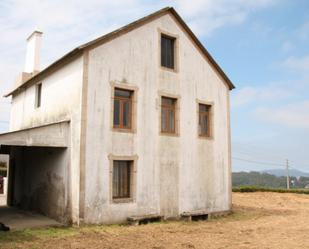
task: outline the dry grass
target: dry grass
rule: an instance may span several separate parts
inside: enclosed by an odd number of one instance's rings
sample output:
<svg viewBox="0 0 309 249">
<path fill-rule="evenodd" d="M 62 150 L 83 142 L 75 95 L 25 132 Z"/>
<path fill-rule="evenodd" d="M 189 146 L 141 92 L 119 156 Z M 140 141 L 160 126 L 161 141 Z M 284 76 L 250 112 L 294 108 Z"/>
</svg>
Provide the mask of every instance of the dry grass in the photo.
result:
<svg viewBox="0 0 309 249">
<path fill-rule="evenodd" d="M 208 221 L 187 223 L 183 222 L 175 222 L 159 223 L 134 227 L 122 226 L 90 226 L 80 228 L 29 230 L 4 234 L 0 232 L 0 248 L 106 248 L 150 248 L 154 249 L 173 248 L 234 248 L 241 249 L 254 248 L 258 249 L 265 248 L 309 248 L 309 196 L 305 195 L 286 193 L 233 193 L 233 214 L 227 217 L 215 219 Z"/>
</svg>

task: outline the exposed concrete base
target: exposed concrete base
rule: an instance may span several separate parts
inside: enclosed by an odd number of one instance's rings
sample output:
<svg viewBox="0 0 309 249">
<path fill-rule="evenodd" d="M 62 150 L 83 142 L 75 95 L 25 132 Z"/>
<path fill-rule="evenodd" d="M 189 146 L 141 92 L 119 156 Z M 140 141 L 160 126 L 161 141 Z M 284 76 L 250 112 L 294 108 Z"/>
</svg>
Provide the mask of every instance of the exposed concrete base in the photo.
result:
<svg viewBox="0 0 309 249">
<path fill-rule="evenodd" d="M 56 221 L 39 214 L 24 211 L 14 208 L 3 206 L 1 207 L 0 208 L 0 222 L 4 223 L 6 226 L 10 227 L 11 230 L 21 230 L 30 228 L 51 227 L 56 227 L 63 226 L 62 224 Z"/>
<path fill-rule="evenodd" d="M 181 219 L 185 221 L 190 221 L 207 220 L 213 218 L 219 217 L 222 216 L 226 216 L 230 214 L 231 214 L 231 212 L 230 210 L 214 212 L 209 212 L 201 210 L 193 212 L 185 212 L 181 214 Z"/>
</svg>

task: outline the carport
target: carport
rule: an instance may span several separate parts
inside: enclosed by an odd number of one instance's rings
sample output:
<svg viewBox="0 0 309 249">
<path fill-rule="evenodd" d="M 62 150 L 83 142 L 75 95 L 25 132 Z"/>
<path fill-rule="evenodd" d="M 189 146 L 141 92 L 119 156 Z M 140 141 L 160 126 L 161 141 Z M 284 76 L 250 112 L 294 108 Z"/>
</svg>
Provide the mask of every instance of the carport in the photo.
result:
<svg viewBox="0 0 309 249">
<path fill-rule="evenodd" d="M 11 217 L 23 217 L 22 215 L 14 214 L 14 212 L 22 212 L 26 214 L 40 214 L 56 220 L 62 223 L 70 223 L 71 218 L 70 197 L 70 167 L 69 124 L 68 120 L 43 126 L 0 134 L 0 154 L 5 154 L 9 155 L 8 199 L 7 201 L 8 205 L 12 209 L 1 209 L 6 212 L 11 214 Z M 0 213 L 0 222 L 1 220 L 1 211 Z"/>
</svg>

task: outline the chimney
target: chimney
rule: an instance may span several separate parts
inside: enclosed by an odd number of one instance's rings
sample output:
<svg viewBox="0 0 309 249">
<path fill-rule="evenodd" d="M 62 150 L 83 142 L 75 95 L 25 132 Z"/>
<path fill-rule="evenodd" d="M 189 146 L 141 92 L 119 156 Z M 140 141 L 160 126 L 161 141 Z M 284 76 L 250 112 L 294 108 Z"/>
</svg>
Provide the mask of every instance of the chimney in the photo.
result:
<svg viewBox="0 0 309 249">
<path fill-rule="evenodd" d="M 18 75 L 15 80 L 15 85 L 16 89 L 18 87 L 28 80 L 40 71 L 40 58 L 41 38 L 43 33 L 40 31 L 35 30 L 27 39 L 27 43 L 26 60 L 24 72 L 18 74 Z"/>
<path fill-rule="evenodd" d="M 40 56 L 41 42 L 41 38 L 43 33 L 40 31 L 35 30 L 27 39 L 27 43 L 26 60 L 24 72 L 33 75 L 39 72 L 40 70 Z"/>
</svg>

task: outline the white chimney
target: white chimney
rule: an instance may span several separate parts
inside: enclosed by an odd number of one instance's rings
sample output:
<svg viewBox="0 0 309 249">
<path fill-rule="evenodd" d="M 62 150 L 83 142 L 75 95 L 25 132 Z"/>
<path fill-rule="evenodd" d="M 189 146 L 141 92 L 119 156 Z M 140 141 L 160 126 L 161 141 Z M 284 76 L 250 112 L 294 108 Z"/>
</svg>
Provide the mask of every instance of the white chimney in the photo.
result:
<svg viewBox="0 0 309 249">
<path fill-rule="evenodd" d="M 24 72 L 32 74 L 34 74 L 40 71 L 40 56 L 41 42 L 41 38 L 43 33 L 40 31 L 35 30 L 27 39 L 27 44 L 26 59 L 25 68 Z"/>
</svg>

